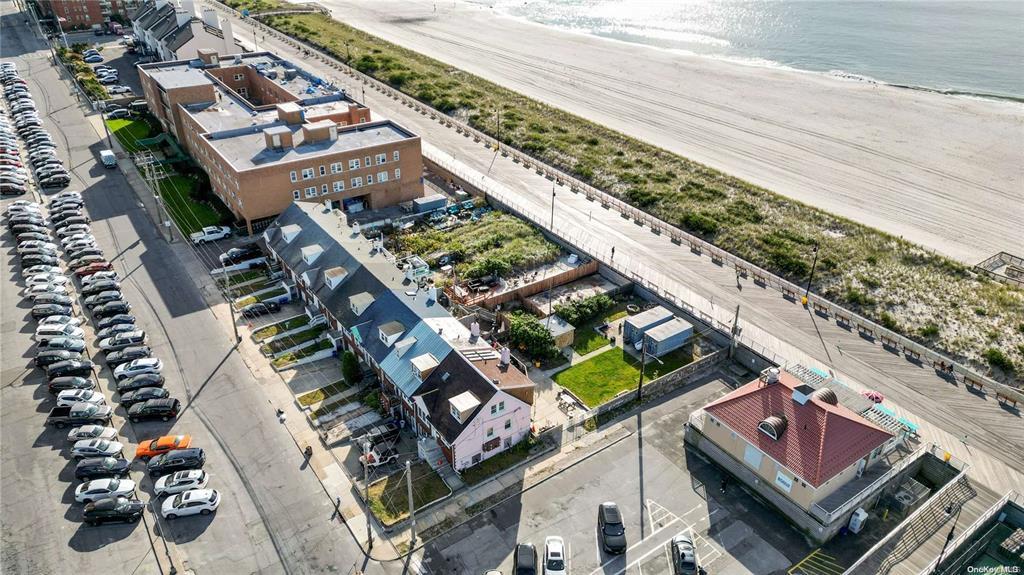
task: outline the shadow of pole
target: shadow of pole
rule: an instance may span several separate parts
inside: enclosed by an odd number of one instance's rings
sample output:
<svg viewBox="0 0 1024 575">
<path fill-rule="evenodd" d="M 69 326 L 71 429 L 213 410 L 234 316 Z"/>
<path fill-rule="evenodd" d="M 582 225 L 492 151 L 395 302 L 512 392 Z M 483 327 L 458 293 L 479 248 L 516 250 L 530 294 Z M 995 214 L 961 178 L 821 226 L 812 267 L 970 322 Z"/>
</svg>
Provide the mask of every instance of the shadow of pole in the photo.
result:
<svg viewBox="0 0 1024 575">
<path fill-rule="evenodd" d="M 644 473 L 643 446 L 643 435 L 642 408 L 637 411 L 637 437 L 638 447 L 637 451 L 638 455 L 638 470 L 640 522 L 640 535 L 641 541 L 645 536 L 644 524 L 646 507 L 645 502 Z"/>
</svg>

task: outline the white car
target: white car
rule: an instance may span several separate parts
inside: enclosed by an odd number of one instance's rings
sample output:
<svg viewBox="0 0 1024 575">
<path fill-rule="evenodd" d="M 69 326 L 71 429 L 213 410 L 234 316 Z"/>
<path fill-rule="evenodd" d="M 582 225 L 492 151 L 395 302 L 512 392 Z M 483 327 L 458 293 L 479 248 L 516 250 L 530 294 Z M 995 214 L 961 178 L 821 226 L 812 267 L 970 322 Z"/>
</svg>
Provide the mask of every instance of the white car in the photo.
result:
<svg viewBox="0 0 1024 575">
<path fill-rule="evenodd" d="M 29 276 L 36 275 L 42 273 L 55 273 L 59 274 L 63 272 L 59 266 L 42 265 L 38 265 L 36 266 L 32 266 L 27 269 L 23 270 L 23 275 Z"/>
<path fill-rule="evenodd" d="M 67 434 L 67 440 L 75 442 L 90 439 L 98 439 L 113 440 L 117 438 L 118 434 L 117 430 L 111 427 L 107 427 L 98 425 L 86 425 L 74 428 Z"/>
<path fill-rule="evenodd" d="M 67 246 L 75 242 L 83 240 L 92 240 L 95 244 L 95 239 L 92 234 L 84 233 L 74 234 L 60 239 L 62 245 Z"/>
<path fill-rule="evenodd" d="M 550 536 L 545 538 L 545 544 L 543 562 L 543 572 L 547 575 L 567 575 L 565 547 L 563 539 L 557 536 Z"/>
<path fill-rule="evenodd" d="M 204 489 L 207 485 L 209 481 L 209 474 L 201 470 L 186 470 L 176 472 L 172 474 L 163 476 L 157 480 L 154 486 L 154 493 L 156 497 L 167 495 L 175 494 L 194 489 Z"/>
<path fill-rule="evenodd" d="M 5 215 L 9 216 L 17 214 L 41 214 L 41 208 L 36 204 L 32 205 L 28 204 L 20 204 L 18 205 L 12 205 L 5 211 Z"/>
<path fill-rule="evenodd" d="M 25 283 L 29 286 L 44 285 L 66 285 L 70 280 L 68 277 L 62 274 L 52 273 L 43 273 L 41 274 L 36 274 L 27 278 Z"/>
<path fill-rule="evenodd" d="M 142 374 L 159 374 L 162 370 L 162 362 L 157 358 L 143 358 L 118 366 L 114 371 L 115 380 L 119 381 Z"/>
<path fill-rule="evenodd" d="M 219 494 L 216 490 L 208 489 L 193 489 L 176 495 L 165 500 L 162 505 L 162 514 L 165 519 L 172 520 L 184 516 L 201 514 L 208 515 L 217 509 L 221 500 Z"/>
<path fill-rule="evenodd" d="M 50 339 L 56 337 L 67 337 L 75 339 L 84 339 L 84 330 L 76 325 L 55 323 L 46 323 L 37 327 L 35 334 L 37 340 Z"/>
<path fill-rule="evenodd" d="M 110 94 L 132 94 L 133 92 L 131 88 L 127 86 L 119 85 L 115 85 L 107 88 L 107 89 Z"/>
<path fill-rule="evenodd" d="M 60 237 L 65 237 L 81 233 L 91 233 L 91 227 L 87 224 L 74 224 L 58 229 L 56 233 Z"/>
<path fill-rule="evenodd" d="M 231 236 L 231 228 L 224 226 L 209 226 L 203 228 L 203 229 L 190 235 L 190 239 L 196 244 L 201 244 L 222 239 Z"/>
<path fill-rule="evenodd" d="M 77 403 L 83 402 L 98 405 L 105 405 L 105 397 L 101 392 L 93 390 L 83 389 L 68 389 L 60 392 L 57 396 L 57 406 L 62 407 L 66 406 L 69 407 Z"/>
<path fill-rule="evenodd" d="M 65 251 L 73 251 L 82 249 L 87 248 L 96 247 L 96 243 L 94 238 L 85 238 L 83 239 L 79 239 L 68 243 L 64 245 Z"/>
<path fill-rule="evenodd" d="M 77 327 L 81 325 L 81 319 L 76 317 L 66 316 L 48 316 L 39 321 L 39 325 L 40 327 L 45 325 L 52 326 L 58 325 L 63 326 L 69 325 L 73 327 Z"/>
<path fill-rule="evenodd" d="M 108 457 L 120 454 L 123 450 L 123 446 L 120 442 L 103 439 L 89 439 L 76 442 L 73 447 L 71 453 L 72 457 L 78 459 L 89 457 Z"/>
<path fill-rule="evenodd" d="M 97 281 L 102 280 L 119 280 L 118 275 L 116 271 L 110 270 L 108 271 L 100 271 L 85 277 L 81 281 L 83 287 L 87 287 Z"/>
<path fill-rule="evenodd" d="M 68 290 L 64 285 L 46 284 L 41 284 L 28 287 L 25 293 L 26 297 L 33 299 L 41 295 L 45 294 L 68 295 Z"/>
<path fill-rule="evenodd" d="M 45 242 L 37 240 L 29 240 L 31 241 L 24 242 L 18 245 L 17 249 L 18 253 L 22 253 L 25 251 L 32 249 L 39 249 L 52 251 L 56 251 L 58 247 L 56 244 L 49 242 Z"/>
<path fill-rule="evenodd" d="M 83 483 L 75 490 L 75 498 L 78 503 L 88 503 L 110 497 L 123 496 L 127 497 L 133 494 L 136 490 L 136 486 L 135 482 L 129 479 L 105 478 L 88 481 Z"/>
</svg>

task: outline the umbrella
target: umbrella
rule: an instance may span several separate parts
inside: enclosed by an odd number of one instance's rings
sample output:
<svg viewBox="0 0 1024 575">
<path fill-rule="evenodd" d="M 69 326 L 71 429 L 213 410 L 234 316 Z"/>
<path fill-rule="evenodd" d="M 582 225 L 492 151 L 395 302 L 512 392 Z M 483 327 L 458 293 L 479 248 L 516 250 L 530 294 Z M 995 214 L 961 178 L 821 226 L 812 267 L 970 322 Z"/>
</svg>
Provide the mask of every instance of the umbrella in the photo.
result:
<svg viewBox="0 0 1024 575">
<path fill-rule="evenodd" d="M 880 403 L 884 401 L 884 395 L 881 393 L 873 390 L 863 391 L 862 393 L 864 396 L 874 403 Z"/>
</svg>

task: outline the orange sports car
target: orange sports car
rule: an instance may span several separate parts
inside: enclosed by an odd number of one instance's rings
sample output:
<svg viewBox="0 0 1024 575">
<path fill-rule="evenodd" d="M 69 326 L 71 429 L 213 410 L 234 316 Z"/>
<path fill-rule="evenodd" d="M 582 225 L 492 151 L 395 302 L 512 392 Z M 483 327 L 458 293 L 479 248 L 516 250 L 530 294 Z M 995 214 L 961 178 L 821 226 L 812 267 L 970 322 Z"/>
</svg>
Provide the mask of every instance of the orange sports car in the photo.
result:
<svg viewBox="0 0 1024 575">
<path fill-rule="evenodd" d="M 155 439 L 142 441 L 137 448 L 136 453 L 136 457 L 146 460 L 152 457 L 166 452 L 172 450 L 189 448 L 191 444 L 191 435 L 169 435 L 160 437 Z"/>
</svg>

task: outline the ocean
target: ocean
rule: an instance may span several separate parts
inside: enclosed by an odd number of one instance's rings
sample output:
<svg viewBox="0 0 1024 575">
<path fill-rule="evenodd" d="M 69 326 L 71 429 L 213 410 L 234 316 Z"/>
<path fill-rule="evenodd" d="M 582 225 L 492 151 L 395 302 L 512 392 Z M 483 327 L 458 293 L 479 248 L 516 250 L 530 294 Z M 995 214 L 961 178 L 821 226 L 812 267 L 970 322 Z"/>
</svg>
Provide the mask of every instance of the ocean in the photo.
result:
<svg viewBox="0 0 1024 575">
<path fill-rule="evenodd" d="M 954 94 L 1024 100 L 1024 1 L 950 0 L 848 1 L 798 0 L 725 1 L 705 0 L 470 0 L 477 4 L 492 6 L 507 15 L 567 30 L 754 65 L 783 67 L 899 86 Z"/>
</svg>

